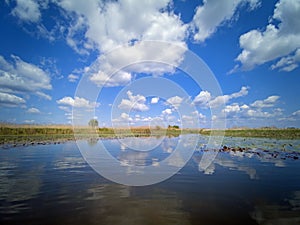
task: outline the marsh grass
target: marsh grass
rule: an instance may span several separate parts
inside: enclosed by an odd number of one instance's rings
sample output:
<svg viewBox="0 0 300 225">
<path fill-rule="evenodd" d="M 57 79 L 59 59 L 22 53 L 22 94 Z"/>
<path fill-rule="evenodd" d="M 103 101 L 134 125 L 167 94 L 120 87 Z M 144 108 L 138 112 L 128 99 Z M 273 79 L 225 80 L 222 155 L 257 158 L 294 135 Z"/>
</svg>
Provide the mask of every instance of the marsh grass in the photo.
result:
<svg viewBox="0 0 300 225">
<path fill-rule="evenodd" d="M 80 127 L 73 130 L 73 127 L 66 125 L 12 125 L 2 124 L 0 127 L 0 145 L 7 144 L 31 144 L 38 143 L 42 144 L 52 142 L 50 143 L 69 140 L 75 140 L 74 135 L 75 134 L 77 138 L 90 138 L 91 136 L 96 134 L 99 138 L 112 138 L 135 137 L 165 136 L 176 137 L 182 134 L 200 133 L 202 135 L 209 135 L 211 134 L 216 135 L 224 133 L 226 136 L 252 138 L 264 138 L 287 139 L 300 139 L 300 129 L 295 128 L 291 129 L 262 128 L 258 129 L 230 129 L 223 131 L 204 129 L 199 130 L 197 129 L 180 129 L 172 127 L 167 128 L 155 127 L 152 128 L 148 127 L 141 127 L 121 128 L 116 129 L 110 128 L 102 128 Z"/>
<path fill-rule="evenodd" d="M 78 127 L 74 130 L 73 127 L 65 125 L 51 125 L 47 126 L 39 125 L 13 125 L 2 124 L 0 127 L 0 145 L 7 144 L 25 144 L 25 145 L 37 143 L 43 144 L 45 143 L 62 141 L 75 139 L 74 134 L 78 138 L 89 138 L 95 134 L 100 138 L 111 138 L 134 137 L 139 137 L 162 136 L 178 136 L 182 134 L 193 133 L 199 133 L 199 130 L 195 129 L 190 129 L 166 128 L 156 127 L 152 128 L 148 127 L 141 127 L 121 128 L 116 129 L 110 128 L 106 128 Z"/>
<path fill-rule="evenodd" d="M 296 128 L 291 129 L 287 128 L 288 129 L 265 128 L 262 128 L 258 129 L 229 129 L 221 132 L 224 132 L 225 136 L 239 137 L 256 138 L 266 138 L 285 139 L 300 139 L 300 129 L 296 129 Z M 201 131 L 200 129 L 200 134 L 205 135 L 210 135 L 212 131 L 213 130 L 203 129 Z M 216 130 L 214 130 L 214 134 L 216 135 L 221 131 Z"/>
</svg>

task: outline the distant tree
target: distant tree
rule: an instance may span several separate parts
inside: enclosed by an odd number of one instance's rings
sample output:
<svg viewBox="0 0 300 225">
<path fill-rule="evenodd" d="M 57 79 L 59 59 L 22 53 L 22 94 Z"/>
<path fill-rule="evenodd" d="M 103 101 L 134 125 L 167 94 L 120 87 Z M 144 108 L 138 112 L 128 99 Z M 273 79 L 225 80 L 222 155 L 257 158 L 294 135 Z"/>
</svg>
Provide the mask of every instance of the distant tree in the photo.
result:
<svg viewBox="0 0 300 225">
<path fill-rule="evenodd" d="M 179 126 L 177 125 L 172 125 L 174 126 L 168 125 L 168 129 L 179 129 Z"/>
<path fill-rule="evenodd" d="M 155 130 L 161 130 L 162 129 L 161 126 L 157 126 L 159 125 L 155 126 Z"/>
<path fill-rule="evenodd" d="M 98 121 L 95 119 L 91 119 L 88 124 L 89 126 L 94 127 L 92 128 L 98 127 Z"/>
</svg>

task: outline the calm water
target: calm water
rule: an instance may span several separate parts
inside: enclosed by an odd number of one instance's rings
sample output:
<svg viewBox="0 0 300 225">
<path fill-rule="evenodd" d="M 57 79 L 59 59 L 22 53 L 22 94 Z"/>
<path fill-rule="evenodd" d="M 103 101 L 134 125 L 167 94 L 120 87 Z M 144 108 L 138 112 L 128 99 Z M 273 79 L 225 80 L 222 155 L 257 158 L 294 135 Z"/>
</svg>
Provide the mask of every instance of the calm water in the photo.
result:
<svg viewBox="0 0 300 225">
<path fill-rule="evenodd" d="M 299 151 L 300 141 L 279 141 L 268 139 L 256 139 L 226 138 L 223 144 L 229 146 L 252 147 L 248 152 L 220 152 L 212 164 L 204 171 L 199 171 L 199 163 L 205 150 L 205 140 L 200 140 L 196 150 L 189 162 L 177 174 L 165 181 L 158 184 L 141 187 L 131 187 L 113 183 L 98 175 L 83 159 L 74 141 L 55 145 L 41 145 L 1 149 L 0 154 L 0 224 L 131 224 L 177 224 L 181 225 L 188 224 L 231 224 L 300 224 L 300 168 Z M 153 151 L 139 152 L 126 148 L 116 140 L 105 140 L 104 144 L 110 150 L 112 155 L 123 163 L 134 163 L 138 165 L 146 165 L 154 162 L 158 162 L 172 153 L 174 147 L 181 137 L 164 139 L 162 144 Z M 97 145 L 97 141 L 83 141 L 90 147 Z M 142 139 L 143 143 L 147 145 L 147 139 Z"/>
</svg>

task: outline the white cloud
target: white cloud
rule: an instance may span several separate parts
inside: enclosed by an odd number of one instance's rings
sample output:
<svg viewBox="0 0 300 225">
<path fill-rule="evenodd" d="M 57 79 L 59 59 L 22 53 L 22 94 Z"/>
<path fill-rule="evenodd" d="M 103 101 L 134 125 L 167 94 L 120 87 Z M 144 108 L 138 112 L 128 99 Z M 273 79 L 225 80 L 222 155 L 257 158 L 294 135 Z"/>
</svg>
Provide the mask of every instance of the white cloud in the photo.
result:
<svg viewBox="0 0 300 225">
<path fill-rule="evenodd" d="M 126 113 L 122 113 L 120 117 L 122 120 L 128 121 L 132 121 L 132 119 L 129 115 L 129 114 Z"/>
<path fill-rule="evenodd" d="M 218 107 L 222 104 L 227 104 L 229 100 L 240 97 L 244 96 L 248 94 L 248 89 L 250 88 L 243 86 L 239 92 L 236 92 L 229 95 L 218 96 L 210 101 L 209 104 L 209 106 L 213 108 Z"/>
<path fill-rule="evenodd" d="M 41 13 L 39 7 L 40 7 L 38 2 L 33 0 L 16 0 L 16 5 L 14 9 L 13 9 L 11 13 L 15 16 L 19 18 L 20 20 L 28 22 L 37 22 L 39 21 L 41 17 Z"/>
<path fill-rule="evenodd" d="M 42 36 L 49 35 L 51 40 L 55 38 L 55 34 L 66 33 L 64 37 L 68 45 L 80 54 L 87 54 L 91 51 L 97 51 L 100 55 L 96 61 L 86 71 L 93 82 L 100 86 L 114 87 L 115 86 L 125 85 L 132 80 L 132 73 L 137 73 L 141 72 L 156 75 L 161 75 L 165 73 L 173 73 L 181 61 L 186 50 L 186 46 L 185 39 L 187 35 L 188 25 L 183 23 L 178 15 L 173 12 L 172 2 L 168 0 L 141 1 L 137 0 L 104 1 L 90 0 L 88 4 L 82 1 L 64 0 L 53 0 L 52 3 L 56 4 L 61 10 L 63 17 L 67 20 L 63 23 L 58 21 L 51 31 L 47 30 L 45 25 L 39 23 L 38 26 Z M 43 4 L 39 1 L 25 1 L 17 0 L 25 7 L 17 7 L 24 10 L 35 12 L 36 16 L 31 19 L 18 15 L 20 19 L 38 22 L 41 15 L 40 10 L 47 7 L 48 2 Z M 146 40 L 155 41 L 155 40 L 171 42 L 181 47 L 168 46 L 170 47 L 153 46 L 142 44 Z M 117 66 L 132 64 L 131 62 L 145 60 L 150 62 L 143 64 L 139 63 L 122 70 Z M 103 55 L 102 53 L 124 45 L 123 49 L 119 50 L 117 54 Z M 72 82 L 77 79 L 71 76 L 68 78 Z M 113 77 L 109 76 L 119 70 Z"/>
<path fill-rule="evenodd" d="M 84 98 L 81 98 L 76 96 L 74 99 L 71 97 L 66 96 L 61 99 L 56 101 L 59 105 L 75 107 L 82 108 L 92 109 L 99 106 L 100 104 L 96 102 L 92 102 Z M 60 107 L 62 110 L 67 109 L 64 107 Z"/>
<path fill-rule="evenodd" d="M 194 127 L 198 127 L 197 121 L 199 121 L 200 124 L 202 124 L 206 123 L 206 116 L 201 113 L 197 111 L 195 111 L 190 114 L 192 115 L 182 115 L 182 123 L 184 124 L 188 124 L 190 128 Z"/>
<path fill-rule="evenodd" d="M 60 38 L 65 38 L 66 43 L 79 54 L 89 54 L 91 51 L 99 53 L 98 59 L 88 68 L 87 72 L 92 81 L 98 85 L 110 87 L 125 85 L 132 80 L 132 73 L 142 72 L 157 75 L 174 72 L 176 67 L 182 61 L 186 46 L 185 39 L 187 35 L 188 25 L 183 23 L 178 15 L 173 12 L 172 2 L 168 0 L 141 1 L 137 0 L 104 1 L 90 0 L 88 3 L 80 1 L 66 0 L 53 0 L 52 3 L 57 5 L 65 19 L 63 22 L 54 19 L 55 24 L 49 32 L 45 25 L 41 23 L 40 19 L 41 15 L 41 10 L 47 7 L 48 3 L 42 4 L 42 1 L 24 1 L 18 0 L 24 5 L 23 10 L 36 9 L 30 11 L 35 12 L 36 16 L 31 19 L 25 17 L 18 14 L 19 18 L 25 21 L 40 22 L 36 25 L 41 36 L 49 35 L 49 40 L 54 40 L 57 35 Z M 141 43 L 146 40 L 156 40 L 170 42 L 182 47 L 157 48 Z M 156 63 L 135 64 L 126 69 L 118 71 L 113 77 L 109 77 L 110 74 L 115 73 L 119 65 L 129 65 L 125 63 L 141 60 L 142 59 L 147 59 Z M 127 46 L 117 54 L 108 56 L 102 54 L 123 45 Z M 69 79 L 71 82 L 75 81 L 70 75 Z M 168 64 L 161 64 L 162 61 Z"/>
<path fill-rule="evenodd" d="M 40 110 L 36 108 L 30 108 L 26 111 L 29 113 L 31 113 L 35 114 L 40 113 Z"/>
<path fill-rule="evenodd" d="M 67 106 L 59 106 L 58 108 L 64 111 L 71 112 L 71 109 Z"/>
<path fill-rule="evenodd" d="M 241 109 L 245 109 L 244 110 L 249 108 L 249 106 L 245 104 L 242 104 L 244 105 L 240 106 Z"/>
<path fill-rule="evenodd" d="M 51 90 L 52 88 L 49 75 L 43 70 L 37 66 L 24 61 L 20 58 L 16 56 L 12 56 L 13 62 L 14 63 L 10 63 L 0 56 L 0 89 L 4 92 L 14 93 L 31 94 L 35 94 L 46 99 L 51 99 L 51 97 L 43 92 L 43 90 Z"/>
<path fill-rule="evenodd" d="M 298 111 L 293 112 L 292 115 L 293 116 L 295 116 L 300 117 L 300 110 L 296 110 Z"/>
<path fill-rule="evenodd" d="M 230 95 L 230 98 L 236 98 L 240 97 L 245 96 L 248 94 L 249 87 L 247 87 L 243 86 L 239 92 L 233 93 Z"/>
<path fill-rule="evenodd" d="M 192 112 L 193 116 L 195 116 L 199 118 L 201 120 L 205 120 L 206 118 L 206 116 L 201 113 L 197 111 L 193 111 L 195 112 Z"/>
<path fill-rule="evenodd" d="M 281 121 L 299 121 L 300 119 L 300 110 L 298 110 L 289 115 L 284 117 L 280 118 Z"/>
<path fill-rule="evenodd" d="M 69 77 L 68 78 L 69 82 L 73 83 L 77 81 L 79 78 L 79 76 L 77 75 L 71 74 L 67 76 Z"/>
<path fill-rule="evenodd" d="M 296 68 L 299 62 L 299 55 L 300 41 L 300 22 L 299 18 L 300 12 L 300 0 L 286 0 L 277 2 L 274 11 L 273 15 L 265 29 L 263 31 L 259 30 L 252 30 L 240 36 L 240 47 L 243 49 L 236 59 L 238 61 L 242 64 L 242 69 L 248 70 L 254 68 L 254 67 L 279 58 L 278 62 L 271 66 L 271 69 L 281 68 L 281 70 L 290 71 Z"/>
<path fill-rule="evenodd" d="M 36 94 L 36 95 L 41 97 L 47 100 L 52 100 L 52 97 L 51 96 L 40 91 L 38 91 L 34 93 Z"/>
<path fill-rule="evenodd" d="M 271 68 L 272 70 L 277 69 L 278 69 L 279 67 L 280 71 L 284 71 L 289 72 L 295 69 L 299 66 L 298 63 L 299 61 L 300 63 L 300 49 L 299 49 L 294 53 L 296 54 L 285 57 L 282 57 L 277 63 L 272 65 Z"/>
<path fill-rule="evenodd" d="M 281 120 L 289 120 L 293 121 L 295 120 L 292 115 L 287 118 L 283 118 L 284 109 L 277 107 L 279 96 L 270 96 L 265 99 L 261 100 L 257 100 L 249 104 L 245 104 L 233 103 L 229 105 L 225 105 L 225 106 L 222 110 L 222 114 L 218 115 L 218 118 L 214 115 L 212 116 L 212 120 L 225 119 L 226 116 L 227 126 L 244 126 L 245 124 L 249 125 L 258 126 L 267 126 L 272 125 Z M 228 99 L 232 99 L 243 96 L 248 94 L 248 89 L 242 88 L 240 91 L 229 95 L 225 95 L 228 97 L 220 96 L 218 97 L 224 98 L 228 103 Z M 211 104 L 211 102 L 208 103 Z"/>
<path fill-rule="evenodd" d="M 27 124 L 32 124 L 36 121 L 34 120 L 24 120 L 24 123 Z"/>
<path fill-rule="evenodd" d="M 73 114 L 70 112 L 66 112 L 65 115 L 67 119 L 67 120 L 72 121 L 73 119 Z"/>
<path fill-rule="evenodd" d="M 265 111 L 260 110 L 262 109 L 255 110 L 257 109 L 250 109 L 246 111 L 246 115 L 251 118 L 268 118 L 274 116 L 270 113 Z"/>
<path fill-rule="evenodd" d="M 149 42 L 137 42 L 133 45 L 128 45 L 111 52 L 108 54 L 99 56 L 97 60 L 90 66 L 85 68 L 85 73 L 89 75 L 91 80 L 98 85 L 110 87 L 124 85 L 131 81 L 132 77 L 132 73 L 145 73 L 157 76 L 167 73 L 171 73 L 175 72 L 175 68 L 180 64 L 183 59 L 183 55 L 186 50 L 185 44 L 180 45 L 173 45 L 165 43 Z"/>
<path fill-rule="evenodd" d="M 178 96 L 173 96 L 175 97 L 172 97 L 166 100 L 166 104 L 169 105 L 170 105 L 175 108 L 177 109 L 179 107 L 183 100 L 184 99 Z"/>
<path fill-rule="evenodd" d="M 193 102 L 195 105 L 199 105 L 201 107 L 209 107 L 214 108 L 218 107 L 223 104 L 224 105 L 228 103 L 231 99 L 233 99 L 244 96 L 248 94 L 249 87 L 247 87 L 243 86 L 239 92 L 236 92 L 229 95 L 216 96 L 214 99 L 208 91 L 202 91 L 197 95 L 193 101 Z"/>
<path fill-rule="evenodd" d="M 226 105 L 225 109 L 223 111 L 228 114 L 231 113 L 236 113 L 240 111 L 241 109 L 241 107 L 237 104 L 233 104 L 231 105 Z"/>
<path fill-rule="evenodd" d="M 119 117 L 111 119 L 113 120 L 114 126 L 127 126 L 128 124 L 133 125 L 146 126 L 150 126 L 154 127 L 156 125 L 160 126 L 163 125 L 163 119 L 160 117 L 156 117 L 146 116 L 148 117 L 141 116 L 137 114 L 136 115 L 131 117 L 129 114 L 122 112 Z"/>
<path fill-rule="evenodd" d="M 240 121 L 252 119 L 272 119 L 277 118 L 275 119 L 280 120 L 280 118 L 283 114 L 283 109 L 279 108 L 275 108 L 277 101 L 279 98 L 279 96 L 269 96 L 269 97 L 263 100 L 257 100 L 252 103 L 248 105 L 245 104 L 241 105 L 237 104 L 239 103 L 234 103 L 230 105 L 226 105 L 226 106 L 223 110 L 223 112 L 227 114 L 226 115 L 227 119 L 232 119 L 236 125 L 237 124 L 241 122 Z M 268 123 L 268 121 L 266 120 L 260 125 Z"/>
<path fill-rule="evenodd" d="M 106 73 L 100 70 L 90 76 L 90 80 L 92 81 L 99 86 L 110 87 L 120 86 L 125 85 L 130 82 L 132 78 L 131 74 L 123 71 L 118 72 L 112 76 L 110 76 Z"/>
<path fill-rule="evenodd" d="M 151 100 L 151 104 L 157 104 L 159 100 L 159 98 L 157 97 L 153 97 Z"/>
<path fill-rule="evenodd" d="M 191 26 L 193 31 L 193 35 L 194 40 L 198 41 L 203 42 L 212 35 L 216 32 L 217 28 L 223 25 L 232 19 L 238 7 L 242 4 L 249 3 L 251 11 L 261 4 L 259 0 L 228 0 L 224 1 L 208 0 L 204 0 L 202 5 L 197 7 L 196 12 L 191 23 Z"/>
<path fill-rule="evenodd" d="M 276 103 L 279 98 L 279 96 L 269 96 L 269 97 L 263 100 L 258 100 L 252 103 L 251 106 L 256 108 L 260 108 L 273 107 Z"/>
<path fill-rule="evenodd" d="M 128 99 L 122 99 L 121 103 L 117 106 L 121 109 L 122 109 L 130 111 L 145 111 L 149 110 L 149 107 L 145 104 L 146 100 L 147 99 L 143 96 L 138 94 L 139 95 L 132 95 L 134 94 L 130 91 L 127 91 L 127 93 Z"/>
<path fill-rule="evenodd" d="M 25 104 L 26 101 L 22 98 L 12 94 L 6 93 L 4 93 L 0 92 L 0 105 L 9 106 L 17 106 L 23 104 Z"/>
<path fill-rule="evenodd" d="M 84 31 L 84 39 L 89 43 L 86 47 L 96 46 L 101 52 L 110 50 L 115 47 L 127 43 L 129 43 L 133 40 L 159 40 L 180 42 L 185 38 L 187 26 L 182 24 L 182 22 L 178 16 L 171 12 L 167 12 L 165 9 L 169 4 L 169 0 L 140 1 L 136 0 L 131 1 L 127 0 L 100 2 L 96 0 L 91 0 L 88 5 L 84 2 L 68 0 L 64 0 L 60 1 L 56 1 L 57 5 L 64 9 L 66 13 L 73 14 L 72 21 L 68 36 L 69 43 L 76 44 L 83 45 L 79 43 L 82 39 L 76 38 L 77 31 Z"/>
<path fill-rule="evenodd" d="M 210 101 L 212 97 L 210 92 L 206 91 L 201 91 L 195 98 L 193 102 L 196 105 L 203 106 L 201 107 L 205 107 L 209 104 L 209 100 Z"/>
<path fill-rule="evenodd" d="M 164 115 L 171 115 L 172 114 L 172 110 L 168 108 L 162 111 L 163 116 Z"/>
</svg>

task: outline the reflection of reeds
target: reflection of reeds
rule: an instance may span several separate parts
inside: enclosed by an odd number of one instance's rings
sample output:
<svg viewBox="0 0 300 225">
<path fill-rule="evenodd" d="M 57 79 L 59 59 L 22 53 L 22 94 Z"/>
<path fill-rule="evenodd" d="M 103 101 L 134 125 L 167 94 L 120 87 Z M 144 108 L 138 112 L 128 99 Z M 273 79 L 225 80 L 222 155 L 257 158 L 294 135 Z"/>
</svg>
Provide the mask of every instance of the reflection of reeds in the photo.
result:
<svg viewBox="0 0 300 225">
<path fill-rule="evenodd" d="M 292 129 L 286 128 L 288 129 L 281 129 L 271 128 L 269 129 L 265 128 L 261 128 L 259 129 L 231 129 L 225 130 L 225 134 L 225 136 L 239 137 L 245 137 L 262 138 L 266 138 L 287 139 L 300 139 L 300 129 L 296 129 L 296 128 Z M 208 135 L 212 134 L 212 131 L 216 136 L 218 133 L 218 131 L 219 130 L 215 130 L 204 129 L 200 130 L 200 134 L 204 135 Z M 219 131 L 220 132 L 224 132 L 224 131 Z"/>
</svg>

